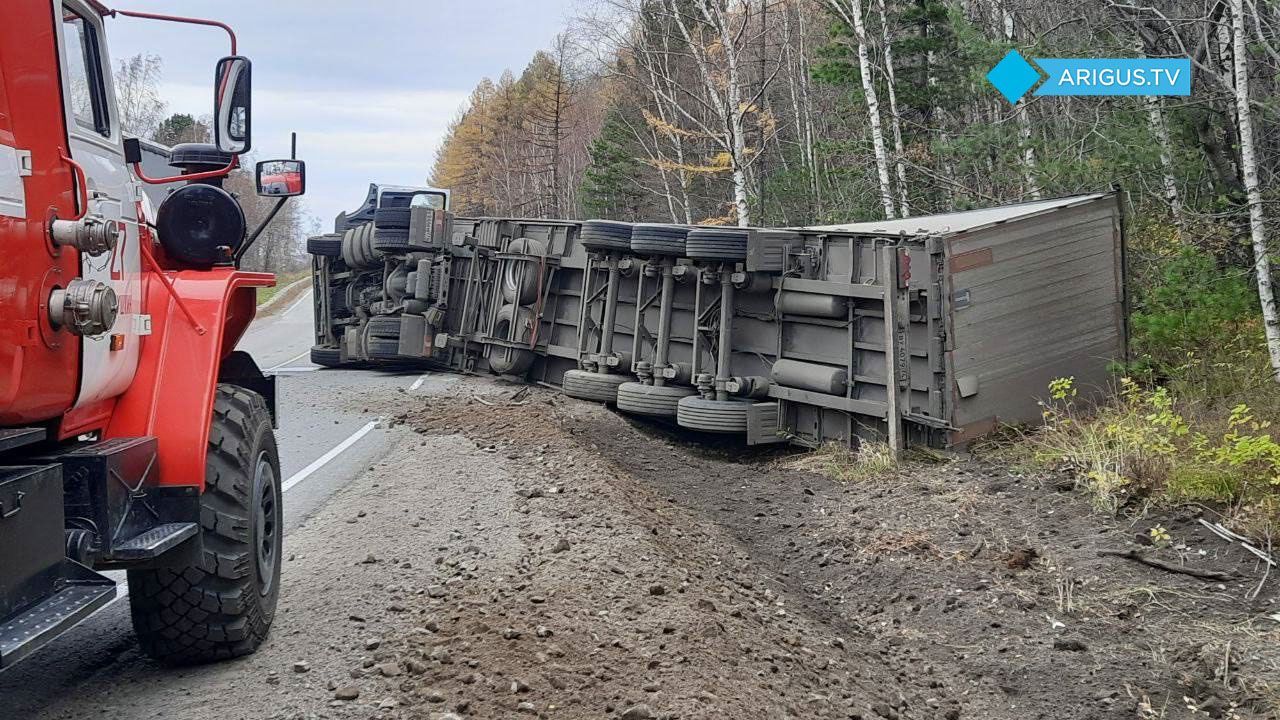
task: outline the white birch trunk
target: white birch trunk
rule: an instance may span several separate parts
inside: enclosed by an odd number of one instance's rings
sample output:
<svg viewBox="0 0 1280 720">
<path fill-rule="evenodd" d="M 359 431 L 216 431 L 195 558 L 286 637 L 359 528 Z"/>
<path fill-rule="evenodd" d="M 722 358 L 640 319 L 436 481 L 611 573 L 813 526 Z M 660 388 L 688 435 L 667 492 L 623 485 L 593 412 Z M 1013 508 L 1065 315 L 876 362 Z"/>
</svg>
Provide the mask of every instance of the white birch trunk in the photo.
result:
<svg viewBox="0 0 1280 720">
<path fill-rule="evenodd" d="M 1235 102 L 1240 144 L 1241 168 L 1248 201 L 1252 244 L 1257 285 L 1264 323 L 1264 329 L 1274 381 L 1280 382 L 1280 314 L 1278 314 L 1272 281 L 1263 203 L 1258 172 L 1258 162 L 1255 149 L 1249 91 L 1248 57 L 1246 43 L 1246 30 L 1243 0 L 1231 0 L 1231 8 L 1233 35 L 1233 62 L 1235 86 Z"/>
<path fill-rule="evenodd" d="M 904 147 L 902 138 L 901 123 L 897 102 L 895 85 L 896 81 L 892 50 L 892 36 L 890 32 L 885 0 L 877 0 L 881 19 L 883 48 L 892 135 L 894 144 L 899 216 L 905 218 L 910 216 Z"/>
<path fill-rule="evenodd" d="M 1042 195 L 1036 176 L 1037 163 L 1034 148 L 1031 143 L 1032 131 L 1027 106 L 1027 102 L 1024 97 L 1018 103 L 1015 109 L 1016 120 L 1019 128 L 1019 144 L 1021 148 L 1023 164 L 1024 194 L 1035 200 L 1041 199 Z M 1002 4 L 1003 25 L 1006 42 L 1013 43 L 1015 34 L 1015 22 L 1014 15 L 1007 4 Z"/>
<path fill-rule="evenodd" d="M 738 225 L 747 228 L 751 223 L 748 196 L 749 181 L 746 170 L 748 164 L 744 117 L 748 109 L 743 106 L 738 48 L 729 27 L 729 19 L 719 6 L 704 0 L 702 6 L 705 17 L 718 29 L 727 71 L 726 90 L 727 113 L 734 196 Z"/>
<path fill-rule="evenodd" d="M 1163 112 L 1163 100 L 1156 96 L 1146 96 L 1143 100 L 1146 106 L 1149 123 L 1159 145 L 1159 157 L 1161 165 L 1164 196 L 1170 207 L 1171 215 L 1181 241 L 1187 243 L 1188 239 L 1182 232 L 1184 227 L 1181 200 L 1173 167 L 1171 143 Z M 1136 41 L 1136 48 L 1139 54 L 1146 56 L 1147 52 L 1145 43 L 1140 36 Z"/>
<path fill-rule="evenodd" d="M 879 103 L 874 84 L 867 46 L 867 36 L 863 19 L 861 0 L 849 0 L 848 10 L 837 0 L 830 0 L 836 9 L 849 23 L 854 29 L 857 45 L 861 80 L 867 103 L 869 124 L 871 133 L 883 208 L 887 219 L 895 219 L 895 212 L 885 144 L 880 115 Z"/>
<path fill-rule="evenodd" d="M 1186 243 L 1187 239 L 1182 233 L 1184 224 L 1181 200 L 1173 167 L 1171 144 L 1167 126 L 1164 119 L 1161 98 L 1148 95 L 1145 99 L 1150 124 L 1159 144 L 1159 157 L 1161 165 L 1163 186 L 1165 198 L 1169 205 L 1172 218 L 1182 240 Z"/>
</svg>

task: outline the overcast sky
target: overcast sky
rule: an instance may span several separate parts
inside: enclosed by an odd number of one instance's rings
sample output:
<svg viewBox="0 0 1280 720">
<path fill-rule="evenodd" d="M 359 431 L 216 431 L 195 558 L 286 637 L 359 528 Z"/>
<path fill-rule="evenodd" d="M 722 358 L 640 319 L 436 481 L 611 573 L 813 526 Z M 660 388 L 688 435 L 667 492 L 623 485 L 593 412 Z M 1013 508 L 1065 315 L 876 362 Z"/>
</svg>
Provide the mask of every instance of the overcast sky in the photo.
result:
<svg viewBox="0 0 1280 720">
<path fill-rule="evenodd" d="M 536 50 L 547 48 L 565 25 L 575 0 L 189 0 L 121 0 L 107 3 L 121 9 L 175 13 L 224 21 L 236 29 L 240 52 L 253 61 L 253 148 L 259 159 L 288 156 L 289 131 L 298 131 L 299 157 L 307 161 L 307 207 L 330 231 L 335 214 L 358 205 L 370 181 L 407 185 L 426 185 L 435 153 L 448 125 L 481 77 L 497 78 L 507 68 L 518 75 Z M 160 55 L 164 67 L 162 91 L 169 113 L 211 114 L 214 62 L 229 51 L 227 35 L 219 29 L 119 17 L 106 20 L 112 61 L 143 52 Z"/>
</svg>

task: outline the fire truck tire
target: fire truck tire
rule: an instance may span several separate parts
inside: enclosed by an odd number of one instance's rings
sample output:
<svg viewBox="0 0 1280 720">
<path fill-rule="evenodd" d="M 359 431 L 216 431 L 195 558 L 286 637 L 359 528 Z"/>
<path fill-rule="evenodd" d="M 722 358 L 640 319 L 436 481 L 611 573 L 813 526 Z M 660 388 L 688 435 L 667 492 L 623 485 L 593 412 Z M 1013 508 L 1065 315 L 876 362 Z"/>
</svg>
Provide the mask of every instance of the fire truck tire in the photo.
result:
<svg viewBox="0 0 1280 720">
<path fill-rule="evenodd" d="M 374 223 L 376 228 L 399 229 L 407 230 L 410 226 L 410 218 L 411 208 L 407 207 L 383 207 L 375 210 L 374 215 Z"/>
<path fill-rule="evenodd" d="M 598 373 L 577 369 L 565 371 L 562 382 L 562 389 L 564 394 L 578 399 L 609 403 L 614 403 L 617 399 L 618 386 L 629 380 L 629 376 Z"/>
<path fill-rule="evenodd" d="M 341 349 L 319 346 L 313 346 L 310 351 L 310 359 L 312 363 L 324 367 L 337 367 L 342 366 Z"/>
<path fill-rule="evenodd" d="M 535 320 L 534 314 L 529 308 L 512 305 L 505 305 L 499 310 L 494 323 L 493 336 L 505 340 L 510 332 L 514 342 L 526 344 L 530 341 Z M 523 375 L 532 365 L 535 359 L 535 351 L 523 347 L 513 348 L 495 344 L 490 346 L 489 365 L 493 372 L 500 375 Z"/>
<path fill-rule="evenodd" d="M 677 423 L 684 428 L 706 432 L 725 433 L 746 433 L 748 410 L 752 403 L 740 400 L 722 400 L 706 399 L 699 395 L 682 398 L 678 403 Z"/>
<path fill-rule="evenodd" d="M 331 257 L 340 257 L 342 253 L 342 242 L 343 236 L 340 234 L 333 233 L 309 237 L 307 241 L 307 252 L 313 255 Z"/>
<path fill-rule="evenodd" d="M 647 385 L 637 382 L 627 382 L 618 386 L 616 407 L 624 412 L 659 417 L 676 417 L 678 404 L 682 398 L 696 394 L 696 389 L 685 386 L 663 386 Z"/>
<path fill-rule="evenodd" d="M 374 230 L 372 249 L 381 253 L 402 253 L 409 251 L 409 231 L 405 229 L 390 229 L 378 228 Z"/>
<path fill-rule="evenodd" d="M 283 526 L 279 461 L 268 407 L 260 395 L 234 385 L 222 384 L 217 386 L 206 464 L 206 486 L 201 498 L 201 524 L 203 532 L 203 558 L 198 566 L 129 571 L 132 622 L 144 652 L 156 659 L 171 664 L 192 664 L 232 658 L 253 653 L 267 636 L 276 610 L 279 591 Z"/>
</svg>

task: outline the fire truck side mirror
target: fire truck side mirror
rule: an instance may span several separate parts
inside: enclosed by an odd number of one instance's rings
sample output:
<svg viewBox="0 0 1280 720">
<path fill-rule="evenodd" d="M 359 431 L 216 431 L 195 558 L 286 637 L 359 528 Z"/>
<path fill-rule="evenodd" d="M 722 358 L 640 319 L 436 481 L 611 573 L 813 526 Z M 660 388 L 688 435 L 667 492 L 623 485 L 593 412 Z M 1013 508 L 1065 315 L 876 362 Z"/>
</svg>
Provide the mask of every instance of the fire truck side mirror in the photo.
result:
<svg viewBox="0 0 1280 720">
<path fill-rule="evenodd" d="M 215 143 L 219 151 L 235 154 L 246 153 L 251 147 L 251 64 L 248 58 L 241 56 L 227 56 L 218 61 L 215 74 L 215 104 L 214 108 L 215 126 Z"/>
<path fill-rule="evenodd" d="M 305 163 L 299 160 L 285 159 L 261 161 L 256 164 L 256 180 L 257 194 L 270 197 L 291 197 L 305 194 Z"/>
</svg>

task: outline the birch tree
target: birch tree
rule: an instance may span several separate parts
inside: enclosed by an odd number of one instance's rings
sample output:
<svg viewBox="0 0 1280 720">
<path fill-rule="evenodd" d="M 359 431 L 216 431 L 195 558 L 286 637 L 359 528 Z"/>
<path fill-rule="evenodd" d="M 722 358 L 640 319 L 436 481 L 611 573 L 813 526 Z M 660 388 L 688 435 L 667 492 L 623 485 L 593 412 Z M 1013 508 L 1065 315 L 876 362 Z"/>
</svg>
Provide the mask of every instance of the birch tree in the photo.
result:
<svg viewBox="0 0 1280 720">
<path fill-rule="evenodd" d="M 1240 143 L 1241 172 L 1246 191 L 1249 212 L 1250 232 L 1256 280 L 1262 312 L 1266 342 L 1274 381 L 1280 382 L 1280 322 L 1273 288 L 1263 199 L 1259 179 L 1258 161 L 1255 145 L 1252 108 L 1250 102 L 1250 79 L 1246 38 L 1246 19 L 1243 0 L 1231 0 L 1231 7 L 1236 119 Z"/>
<path fill-rule="evenodd" d="M 904 218 L 911 216 L 906 171 L 906 159 L 902 135 L 901 118 L 898 107 L 896 87 L 897 83 L 895 73 L 892 47 L 893 37 L 885 0 L 877 0 L 879 12 L 881 18 L 882 50 L 884 60 L 887 94 L 889 103 L 891 126 L 895 155 L 894 160 L 897 184 L 899 215 Z"/>
<path fill-rule="evenodd" d="M 1035 150 L 1032 144 L 1032 130 L 1027 105 L 1028 101 L 1025 97 L 1020 99 L 1015 107 L 1015 114 L 1018 130 L 1019 146 L 1022 154 L 1024 193 L 1034 200 L 1041 200 L 1041 189 L 1036 178 L 1037 163 Z M 1011 46 L 1015 40 L 1015 16 L 1008 4 L 1009 0 L 1003 0 L 1000 4 L 1005 42 Z"/>
<path fill-rule="evenodd" d="M 837 13 L 854 32 L 862 86 L 865 98 L 882 203 L 886 220 L 896 217 L 881 119 L 879 103 L 873 78 L 868 49 L 868 40 L 862 11 L 861 0 L 827 0 L 829 7 Z"/>
</svg>

